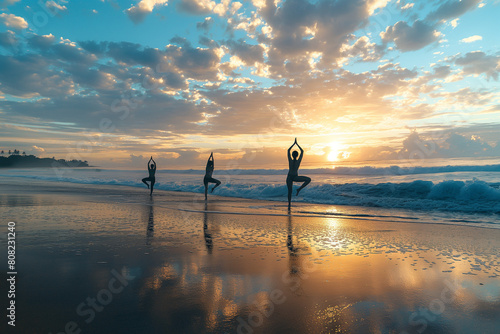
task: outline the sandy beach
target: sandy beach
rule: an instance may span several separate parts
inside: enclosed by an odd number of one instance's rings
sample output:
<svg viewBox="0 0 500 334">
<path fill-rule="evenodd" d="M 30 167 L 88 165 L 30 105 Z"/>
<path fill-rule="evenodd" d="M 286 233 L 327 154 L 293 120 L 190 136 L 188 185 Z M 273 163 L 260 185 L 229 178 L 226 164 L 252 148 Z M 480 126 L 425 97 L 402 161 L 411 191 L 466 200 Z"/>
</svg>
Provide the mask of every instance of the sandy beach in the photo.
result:
<svg viewBox="0 0 500 334">
<path fill-rule="evenodd" d="M 3 229 L 1 243 L 6 250 L 7 221 L 16 221 L 17 284 L 16 289 L 16 333 L 147 333 L 498 333 L 500 326 L 500 230 L 484 228 L 398 221 L 308 214 L 316 207 L 311 204 L 297 204 L 288 215 L 285 203 L 260 201 L 212 196 L 205 207 L 201 194 L 158 191 L 150 198 L 146 189 L 118 186 L 72 184 L 15 178 L 0 178 L 0 204 Z M 1 264 L 3 276 L 7 272 L 5 259 Z M 356 212 L 348 207 L 341 207 L 342 212 Z"/>
</svg>

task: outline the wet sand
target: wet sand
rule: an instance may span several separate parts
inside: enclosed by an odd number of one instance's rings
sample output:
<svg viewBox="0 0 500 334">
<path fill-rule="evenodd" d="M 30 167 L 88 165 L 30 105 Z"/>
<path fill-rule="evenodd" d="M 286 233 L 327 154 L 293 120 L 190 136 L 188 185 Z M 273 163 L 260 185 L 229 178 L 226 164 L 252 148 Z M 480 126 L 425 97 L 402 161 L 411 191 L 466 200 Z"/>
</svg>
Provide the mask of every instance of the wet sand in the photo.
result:
<svg viewBox="0 0 500 334">
<path fill-rule="evenodd" d="M 350 217 L 333 217 L 306 215 L 312 205 L 299 204 L 288 214 L 284 203 L 246 200 L 211 196 L 206 207 L 200 194 L 157 192 L 150 198 L 146 189 L 112 186 L 100 186 L 0 178 L 0 205 L 3 224 L 1 247 L 6 250 L 6 221 L 16 221 L 18 279 L 16 296 L 17 316 L 15 333 L 69 333 L 81 329 L 83 333 L 443 333 L 500 333 L 500 230 L 448 225 L 409 223 Z M 5 259 L 1 264 L 3 276 L 7 271 Z"/>
</svg>

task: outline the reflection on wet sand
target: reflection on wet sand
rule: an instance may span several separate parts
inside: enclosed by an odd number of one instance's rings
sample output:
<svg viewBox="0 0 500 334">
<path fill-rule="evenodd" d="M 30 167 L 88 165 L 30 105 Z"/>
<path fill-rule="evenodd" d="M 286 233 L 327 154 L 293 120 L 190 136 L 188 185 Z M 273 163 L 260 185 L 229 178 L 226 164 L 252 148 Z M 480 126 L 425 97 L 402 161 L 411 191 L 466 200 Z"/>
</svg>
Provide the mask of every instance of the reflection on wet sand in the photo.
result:
<svg viewBox="0 0 500 334">
<path fill-rule="evenodd" d="M 157 201 L 133 205 L 83 202 L 73 205 L 23 207 L 23 215 L 31 217 L 19 223 L 19 231 L 23 238 L 24 261 L 19 269 L 26 276 L 37 277 L 36 285 L 25 279 L 18 295 L 19 313 L 26 321 L 19 323 L 20 332 L 60 332 L 66 322 L 75 318 L 75 307 L 89 296 L 94 296 L 107 285 L 111 270 L 127 267 L 136 278 L 89 324 L 76 317 L 84 332 L 95 333 L 123 332 L 134 333 L 272 333 L 289 332 L 298 333 L 347 332 L 416 333 L 426 325 L 425 333 L 488 333 L 500 328 L 500 290 L 499 235 L 497 231 L 416 224 L 396 224 L 325 218 L 215 214 L 214 202 L 196 207 L 197 211 L 189 215 L 159 206 Z M 54 299 L 54 303 L 41 308 L 37 301 Z M 7 207 L 6 215 L 12 215 L 19 207 Z M 146 247 L 144 243 L 144 227 L 146 231 Z"/>
<path fill-rule="evenodd" d="M 152 238 L 154 237 L 154 201 L 151 197 L 150 202 L 150 203 L 147 207 L 149 212 L 148 216 L 148 220 L 146 234 L 146 245 L 151 245 Z"/>
<path fill-rule="evenodd" d="M 204 205 L 203 222 L 203 227 L 205 243 L 207 250 L 208 254 L 212 254 L 213 244 L 212 235 L 209 231 L 208 226 L 208 214 L 207 209 L 208 211 L 208 205 L 206 201 Z"/>
</svg>

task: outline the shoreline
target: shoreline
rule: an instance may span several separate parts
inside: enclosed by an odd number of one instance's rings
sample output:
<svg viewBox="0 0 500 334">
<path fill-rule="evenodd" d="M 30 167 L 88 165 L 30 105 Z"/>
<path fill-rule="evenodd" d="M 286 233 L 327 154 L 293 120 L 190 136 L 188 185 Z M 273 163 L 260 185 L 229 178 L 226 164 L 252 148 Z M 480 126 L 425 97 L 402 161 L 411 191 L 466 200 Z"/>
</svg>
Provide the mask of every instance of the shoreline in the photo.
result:
<svg viewBox="0 0 500 334">
<path fill-rule="evenodd" d="M 205 205 L 202 194 L 160 191 L 151 198 L 144 189 L 60 183 L 38 181 L 30 182 L 21 189 L 15 179 L 7 181 L 0 179 L 3 191 L 0 197 L 1 215 L 4 220 L 16 220 L 19 261 L 16 304 L 17 318 L 16 327 L 23 332 L 60 332 L 69 321 L 73 321 L 85 332 L 99 333 L 122 332 L 145 334 L 166 331 L 189 333 L 246 333 L 252 330 L 256 333 L 283 332 L 400 332 L 417 333 L 426 323 L 425 333 L 469 333 L 472 328 L 485 333 L 494 333 L 500 326 L 500 320 L 496 316 L 500 310 L 500 231 L 455 225 L 402 223 L 395 221 L 363 220 L 359 218 L 305 215 L 272 215 L 279 211 L 286 212 L 287 203 L 281 203 L 212 196 Z M 78 306 L 90 296 L 98 296 L 117 274 L 134 279 L 92 318 L 79 315 Z M 302 204 L 295 208 L 299 211 L 314 206 Z M 446 298 L 441 298 L 446 288 Z"/>
<path fill-rule="evenodd" d="M 333 218 L 339 218 L 351 220 L 374 221 L 390 221 L 399 223 L 414 224 L 460 226 L 496 230 L 500 230 L 500 224 L 466 220 L 462 222 L 444 217 L 449 212 L 436 210 L 427 211 L 421 210 L 412 210 L 401 208 L 387 208 L 345 205 L 341 204 L 336 205 L 330 204 L 300 202 L 292 202 L 292 211 L 295 216 Z M 82 191 L 93 192 L 102 199 L 104 189 L 108 195 L 116 196 L 128 193 L 132 196 L 139 196 L 147 194 L 141 185 L 105 184 L 85 183 L 34 179 L 29 177 L 12 177 L 0 176 L 0 186 L 12 192 L 25 191 L 33 192 L 36 188 L 37 193 L 43 193 L 49 189 L 58 189 L 65 192 L 69 195 L 74 195 Z M 231 197 L 211 194 L 209 199 L 230 203 L 238 202 L 247 203 L 247 206 L 239 206 L 237 213 L 234 208 L 230 207 L 229 212 L 216 212 L 222 214 L 264 215 L 288 216 L 285 200 L 254 199 L 242 197 Z M 167 200 L 168 196 L 174 197 L 179 196 L 187 203 L 191 202 L 204 203 L 201 192 L 196 192 L 155 189 L 153 196 L 160 199 L 162 205 L 166 207 L 172 207 Z M 264 214 L 248 208 L 255 206 L 255 202 L 266 209 Z M 198 212 L 203 212 L 203 210 L 189 206 L 182 209 L 186 211 L 192 210 Z M 21 191 L 18 186 L 26 187 Z M 473 215 L 467 213 L 463 215 Z M 127 191 L 119 191 L 125 189 Z"/>
</svg>

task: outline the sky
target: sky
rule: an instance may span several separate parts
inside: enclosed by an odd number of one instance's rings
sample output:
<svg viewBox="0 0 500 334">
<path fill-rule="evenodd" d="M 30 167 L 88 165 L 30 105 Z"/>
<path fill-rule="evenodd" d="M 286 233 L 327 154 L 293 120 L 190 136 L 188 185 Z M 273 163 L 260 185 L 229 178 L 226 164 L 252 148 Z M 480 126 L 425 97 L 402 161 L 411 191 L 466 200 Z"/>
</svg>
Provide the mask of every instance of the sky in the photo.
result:
<svg viewBox="0 0 500 334">
<path fill-rule="evenodd" d="M 279 168 L 287 166 L 286 151 L 296 137 L 305 151 L 303 166 L 314 168 L 392 161 L 425 165 L 436 159 L 455 159 L 475 160 L 486 157 L 500 157 L 500 69 L 500 0 L 444 0 L 425 1 L 389 0 L 292 0 L 212 1 L 208 0 L 76 1 L 67 0 L 39 1 L 0 0 L 0 149 L 15 149 L 44 157 L 87 160 L 93 165 L 124 168 L 143 167 L 152 155 L 162 168 L 197 168 L 203 165 L 213 150 L 218 168 Z"/>
</svg>

